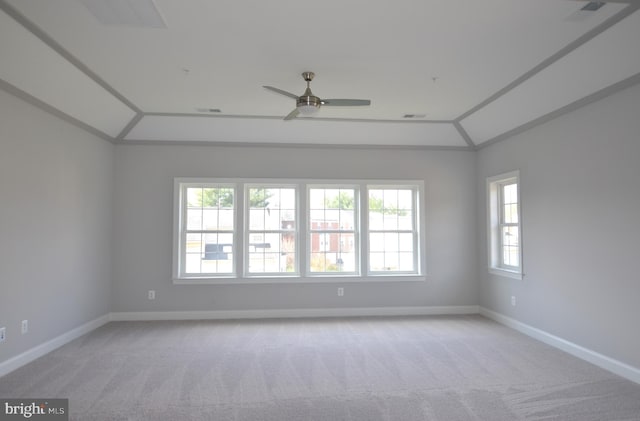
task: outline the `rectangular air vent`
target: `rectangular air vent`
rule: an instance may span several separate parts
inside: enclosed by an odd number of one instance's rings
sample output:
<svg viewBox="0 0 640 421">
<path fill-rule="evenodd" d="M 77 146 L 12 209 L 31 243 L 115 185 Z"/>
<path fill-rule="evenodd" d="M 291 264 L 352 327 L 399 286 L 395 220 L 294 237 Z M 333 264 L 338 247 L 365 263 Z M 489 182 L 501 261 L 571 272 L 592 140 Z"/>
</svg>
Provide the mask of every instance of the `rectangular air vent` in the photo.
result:
<svg viewBox="0 0 640 421">
<path fill-rule="evenodd" d="M 584 6 L 581 10 L 588 11 L 595 11 L 601 8 L 605 3 L 606 2 L 589 2 L 588 4 Z"/>
<path fill-rule="evenodd" d="M 101 23 L 105 25 L 124 26 L 147 28 L 167 28 L 164 20 L 152 0 L 111 0 L 107 1 L 101 0 L 80 0 L 96 18 Z"/>
</svg>

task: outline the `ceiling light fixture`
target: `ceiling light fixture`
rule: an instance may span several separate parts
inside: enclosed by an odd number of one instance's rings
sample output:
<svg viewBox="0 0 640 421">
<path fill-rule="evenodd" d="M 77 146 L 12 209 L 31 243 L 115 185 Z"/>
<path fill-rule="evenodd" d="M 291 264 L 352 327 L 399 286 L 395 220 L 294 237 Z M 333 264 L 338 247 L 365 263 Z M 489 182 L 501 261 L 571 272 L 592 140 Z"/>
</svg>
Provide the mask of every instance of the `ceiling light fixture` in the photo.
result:
<svg viewBox="0 0 640 421">
<path fill-rule="evenodd" d="M 296 103 L 296 107 L 299 112 L 306 115 L 311 115 L 316 113 L 319 109 L 322 103 L 319 97 L 313 95 L 310 89 L 310 83 L 314 77 L 314 72 L 304 72 L 302 75 L 304 79 L 307 83 L 307 87 L 303 95 L 298 98 Z"/>
</svg>

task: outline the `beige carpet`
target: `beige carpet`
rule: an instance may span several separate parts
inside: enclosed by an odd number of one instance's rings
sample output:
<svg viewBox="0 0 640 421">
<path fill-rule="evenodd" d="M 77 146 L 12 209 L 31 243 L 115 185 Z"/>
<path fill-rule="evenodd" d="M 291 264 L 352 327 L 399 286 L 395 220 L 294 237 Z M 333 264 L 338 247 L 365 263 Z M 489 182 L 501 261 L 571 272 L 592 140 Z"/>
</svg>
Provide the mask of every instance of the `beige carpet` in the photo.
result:
<svg viewBox="0 0 640 421">
<path fill-rule="evenodd" d="M 640 420 L 640 386 L 479 316 L 456 316 L 448 317 L 424 317 L 241 321 L 119 322 L 109 324 L 0 379 L 0 398 L 70 398 L 71 420 L 216 420 L 258 420 L 273 421 L 300 420 L 360 421 L 465 420 L 565 420 L 588 421 Z"/>
</svg>

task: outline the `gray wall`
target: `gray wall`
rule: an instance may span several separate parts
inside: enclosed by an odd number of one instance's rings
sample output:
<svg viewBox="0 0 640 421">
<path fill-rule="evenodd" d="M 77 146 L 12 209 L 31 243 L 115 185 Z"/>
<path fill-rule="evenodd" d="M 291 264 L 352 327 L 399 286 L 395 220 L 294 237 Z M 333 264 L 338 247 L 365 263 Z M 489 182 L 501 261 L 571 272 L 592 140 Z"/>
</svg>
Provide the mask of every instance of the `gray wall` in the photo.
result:
<svg viewBox="0 0 640 421">
<path fill-rule="evenodd" d="M 0 326 L 7 327 L 7 340 L 0 345 L 0 362 L 108 313 L 110 308 L 111 270 L 111 246 L 114 161 L 114 146 L 79 129 L 0 90 Z M 20 334 L 20 321 L 29 319 L 30 331 L 25 335 Z"/>
<path fill-rule="evenodd" d="M 477 305 L 479 292 L 476 278 L 475 223 L 475 152 L 276 147 L 151 146 L 117 145 L 116 150 L 115 247 L 113 311 L 186 311 L 402 306 L 440 306 Z M 425 181 L 427 280 L 423 282 L 395 280 L 385 282 L 345 283 L 345 297 L 336 297 L 336 283 L 236 285 L 173 285 L 171 280 L 173 192 L 173 177 L 229 177 L 399 179 L 420 179 Z M 152 302 L 146 298 L 149 289 L 156 290 L 157 298 Z"/>
<path fill-rule="evenodd" d="M 478 221 L 479 277 L 481 281 L 481 305 L 527 324 L 636 367 L 640 367 L 640 335 L 637 330 L 640 319 L 640 277 L 637 266 L 640 261 L 640 221 L 640 84 L 618 93 L 507 140 L 482 149 L 477 155 L 478 175 Z M 524 265 L 525 279 L 520 281 L 488 275 L 486 265 L 486 222 L 485 177 L 520 168 L 522 204 Z M 509 300 L 512 295 L 517 296 L 517 305 L 512 307 Z"/>
</svg>

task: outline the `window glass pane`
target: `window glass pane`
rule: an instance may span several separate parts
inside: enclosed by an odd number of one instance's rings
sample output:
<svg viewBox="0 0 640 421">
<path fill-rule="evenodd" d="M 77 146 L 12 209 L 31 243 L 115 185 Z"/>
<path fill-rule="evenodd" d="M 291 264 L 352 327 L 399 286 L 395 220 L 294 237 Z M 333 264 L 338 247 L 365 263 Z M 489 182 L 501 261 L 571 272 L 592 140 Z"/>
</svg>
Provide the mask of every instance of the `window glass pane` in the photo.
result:
<svg viewBox="0 0 640 421">
<path fill-rule="evenodd" d="M 508 184 L 503 186 L 503 191 L 504 203 L 506 204 L 517 203 L 517 184 L 513 183 L 514 184 Z"/>
<path fill-rule="evenodd" d="M 413 237 L 414 237 L 412 233 L 401 233 L 398 237 L 398 250 L 404 252 L 413 252 Z"/>
<path fill-rule="evenodd" d="M 193 253 L 198 254 L 203 251 L 202 242 L 202 234 L 198 233 L 196 234 L 187 234 L 186 239 L 186 245 L 185 249 L 187 253 Z"/>
<path fill-rule="evenodd" d="M 249 212 L 249 226 L 250 230 L 263 230 L 265 226 L 265 209 L 255 209 L 251 208 Z"/>
<path fill-rule="evenodd" d="M 223 230 L 230 230 L 230 231 L 234 229 L 234 209 L 222 209 L 218 211 L 218 229 Z"/>
<path fill-rule="evenodd" d="M 267 208 L 264 212 L 264 220 L 265 218 L 264 229 L 267 230 L 277 230 L 281 229 L 281 223 L 280 225 L 281 217 L 281 213 L 279 209 L 273 209 Z"/>
<path fill-rule="evenodd" d="M 202 207 L 202 202 L 201 198 L 202 192 L 202 188 L 187 188 L 186 190 L 187 204 L 188 207 Z"/>
<path fill-rule="evenodd" d="M 353 230 L 355 227 L 355 215 L 354 210 L 342 210 L 339 212 L 340 228 L 344 230 Z"/>
<path fill-rule="evenodd" d="M 382 271 L 386 270 L 385 261 L 385 254 L 382 252 L 371 252 L 369 255 L 369 262 L 370 270 L 375 271 Z"/>
<path fill-rule="evenodd" d="M 370 251 L 375 252 L 384 251 L 385 249 L 385 237 L 383 233 L 371 233 L 369 236 L 369 247 Z"/>
<path fill-rule="evenodd" d="M 295 242 L 295 234 L 289 233 L 252 233 L 250 236 L 250 243 L 248 248 L 249 260 L 249 272 L 254 273 L 270 273 L 295 272 L 296 268 L 295 251 L 296 247 Z"/>
<path fill-rule="evenodd" d="M 249 188 L 250 205 L 249 224 L 250 230 L 269 230 L 274 231 L 285 229 L 295 229 L 295 188 Z"/>
<path fill-rule="evenodd" d="M 377 189 L 370 189 L 368 192 L 369 221 L 369 228 L 372 230 L 381 230 L 384 228 L 383 219 L 383 190 Z"/>
<path fill-rule="evenodd" d="M 311 230 L 349 230 L 353 229 L 355 225 L 354 207 L 355 189 L 337 189 L 309 188 L 310 205 L 311 207 L 309 213 L 310 218 L 309 222 Z"/>
<path fill-rule="evenodd" d="M 311 241 L 310 268 L 311 272 L 356 272 L 356 266 L 355 239 L 355 233 L 311 233 Z"/>
<path fill-rule="evenodd" d="M 202 230 L 202 208 L 188 208 L 186 217 L 187 221 L 187 230 Z"/>
<path fill-rule="evenodd" d="M 519 266 L 519 247 L 518 230 L 517 226 L 508 226 L 502 227 L 503 255 L 503 264 L 506 266 L 512 266 L 516 267 Z"/>
<path fill-rule="evenodd" d="M 186 241 L 185 272 L 189 274 L 199 274 L 203 273 L 220 274 L 233 272 L 233 234 L 197 234 L 191 233 L 187 235 Z"/>
<path fill-rule="evenodd" d="M 318 252 L 316 253 L 311 253 L 309 265 L 310 265 L 310 272 L 325 272 L 327 263 L 326 261 L 326 257 L 325 253 Z"/>
<path fill-rule="evenodd" d="M 408 211 L 410 212 L 413 208 L 413 204 L 412 191 L 407 189 L 403 189 L 398 191 L 398 209 Z"/>
<path fill-rule="evenodd" d="M 385 258 L 384 256 L 385 261 L 384 266 L 385 264 L 384 270 L 389 271 L 396 271 L 400 270 L 399 265 L 399 257 L 398 253 L 394 252 L 389 252 L 391 253 L 385 253 Z"/>
<path fill-rule="evenodd" d="M 397 268 L 401 271 L 413 271 L 414 269 L 414 258 L 413 253 L 402 252 L 400 253 L 399 254 L 399 268 Z"/>
<path fill-rule="evenodd" d="M 202 214 L 202 225 L 204 230 L 218 230 L 218 208 L 214 209 L 203 209 Z"/>
<path fill-rule="evenodd" d="M 384 250 L 388 252 L 394 252 L 398 251 L 399 247 L 399 235 L 396 233 L 385 233 L 384 236 Z"/>
</svg>

